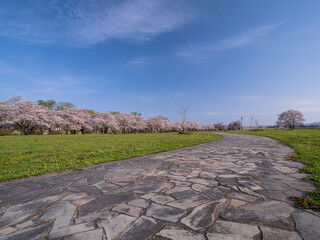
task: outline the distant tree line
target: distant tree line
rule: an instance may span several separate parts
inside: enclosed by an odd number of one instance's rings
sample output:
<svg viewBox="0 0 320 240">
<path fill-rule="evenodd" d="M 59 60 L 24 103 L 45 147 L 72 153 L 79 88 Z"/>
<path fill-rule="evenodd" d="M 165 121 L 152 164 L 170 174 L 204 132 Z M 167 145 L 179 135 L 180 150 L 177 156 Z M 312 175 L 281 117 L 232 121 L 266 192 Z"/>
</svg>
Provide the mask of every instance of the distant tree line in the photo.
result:
<svg viewBox="0 0 320 240">
<path fill-rule="evenodd" d="M 214 130 L 214 125 L 203 125 L 191 122 L 171 123 L 166 117 L 160 116 L 149 118 L 144 118 L 141 113 L 135 112 L 130 113 L 112 112 L 96 112 L 92 110 L 76 108 L 72 103 L 66 102 L 57 102 L 53 100 L 38 100 L 37 102 L 25 100 L 22 96 L 17 96 L 0 102 L 0 129 L 19 130 L 23 135 L 40 134 L 47 132 L 52 134 L 101 133 L 127 133 L 150 132 L 191 131 L 195 131 Z"/>
</svg>

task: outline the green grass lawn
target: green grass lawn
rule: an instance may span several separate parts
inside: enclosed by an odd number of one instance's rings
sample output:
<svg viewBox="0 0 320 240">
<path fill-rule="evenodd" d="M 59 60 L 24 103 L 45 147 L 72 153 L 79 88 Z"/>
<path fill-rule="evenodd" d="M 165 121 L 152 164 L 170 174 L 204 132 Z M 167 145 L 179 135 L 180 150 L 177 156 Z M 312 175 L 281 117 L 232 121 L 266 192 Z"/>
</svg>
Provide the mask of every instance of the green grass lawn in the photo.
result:
<svg viewBox="0 0 320 240">
<path fill-rule="evenodd" d="M 194 132 L 190 134 L 166 133 L 144 134 L 104 135 L 106 134 L 71 135 L 54 135 L 32 136 L 8 136 L 0 137 L 0 182 L 26 177 L 67 170 L 78 169 L 90 165 L 103 163 L 156 153 L 191 146 L 216 140 L 222 137 L 208 132 Z"/>
<path fill-rule="evenodd" d="M 302 129 L 288 130 L 270 129 L 266 129 L 261 131 L 250 131 L 236 132 L 238 133 L 256 135 L 269 137 L 278 140 L 283 143 L 293 148 L 297 152 L 298 156 L 294 158 L 294 160 L 302 162 L 308 165 L 302 169 L 302 173 L 303 172 L 312 174 L 308 179 L 315 182 L 318 187 L 320 186 L 320 129 Z M 320 190 L 316 191 L 307 193 L 307 197 L 293 198 L 298 201 L 297 205 L 307 208 L 311 208 L 320 210 Z"/>
</svg>

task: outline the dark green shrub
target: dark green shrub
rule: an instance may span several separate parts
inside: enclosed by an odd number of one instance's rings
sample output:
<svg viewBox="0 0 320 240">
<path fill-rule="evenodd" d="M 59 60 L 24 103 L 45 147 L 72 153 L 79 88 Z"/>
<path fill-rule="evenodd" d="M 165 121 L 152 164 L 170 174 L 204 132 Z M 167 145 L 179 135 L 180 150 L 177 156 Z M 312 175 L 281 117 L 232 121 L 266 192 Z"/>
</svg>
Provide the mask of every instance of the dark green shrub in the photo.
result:
<svg viewBox="0 0 320 240">
<path fill-rule="evenodd" d="M 9 136 L 14 135 L 14 132 L 12 130 L 8 129 L 0 129 L 0 136 Z"/>
</svg>

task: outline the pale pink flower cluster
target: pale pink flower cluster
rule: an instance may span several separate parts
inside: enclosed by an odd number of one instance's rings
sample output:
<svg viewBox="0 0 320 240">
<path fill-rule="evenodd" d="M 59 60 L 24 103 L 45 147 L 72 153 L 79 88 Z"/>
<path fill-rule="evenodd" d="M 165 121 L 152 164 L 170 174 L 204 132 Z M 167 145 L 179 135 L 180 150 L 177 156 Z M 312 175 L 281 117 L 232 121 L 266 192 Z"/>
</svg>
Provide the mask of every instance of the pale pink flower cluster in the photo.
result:
<svg viewBox="0 0 320 240">
<path fill-rule="evenodd" d="M 214 125 L 203 125 L 191 122 L 177 123 L 172 123 L 162 117 L 145 118 L 141 116 L 129 113 L 117 113 L 113 114 L 109 112 L 100 112 L 90 115 L 85 109 L 71 108 L 67 108 L 63 110 L 54 110 L 35 104 L 37 102 L 25 100 L 21 95 L 10 99 L 0 102 L 0 128 L 4 128 L 19 129 L 22 133 L 27 135 L 31 134 L 36 130 L 40 130 L 41 134 L 45 130 L 53 131 L 58 130 L 64 131 L 66 133 L 85 133 L 89 131 L 104 133 L 123 133 L 154 132 L 187 131 L 195 131 L 214 130 Z"/>
</svg>

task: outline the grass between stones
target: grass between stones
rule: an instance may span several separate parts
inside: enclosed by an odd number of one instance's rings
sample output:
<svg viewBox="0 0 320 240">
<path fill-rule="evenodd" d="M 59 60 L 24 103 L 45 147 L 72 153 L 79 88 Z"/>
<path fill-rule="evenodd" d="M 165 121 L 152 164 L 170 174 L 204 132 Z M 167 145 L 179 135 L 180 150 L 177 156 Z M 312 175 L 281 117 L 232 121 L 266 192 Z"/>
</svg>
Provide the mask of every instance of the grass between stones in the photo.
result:
<svg viewBox="0 0 320 240">
<path fill-rule="evenodd" d="M 75 170 L 86 166 L 120 160 L 162 152 L 187 147 L 204 143 L 220 139 L 221 136 L 215 135 L 210 132 L 194 132 L 190 134 L 167 133 L 145 134 L 137 134 L 109 135 L 104 134 L 72 135 L 54 135 L 32 136 L 8 136 L 0 137 L 0 182 L 26 177 L 67 170 Z"/>
<path fill-rule="evenodd" d="M 264 136 L 272 138 L 278 140 L 283 143 L 291 147 L 296 151 L 298 155 L 293 157 L 293 160 L 301 162 L 306 164 L 307 166 L 302 169 L 301 168 L 301 172 L 312 174 L 307 179 L 315 182 L 318 187 L 320 187 L 320 129 L 299 129 L 291 130 L 269 129 L 255 131 L 249 130 L 241 132 L 234 132 L 237 133 L 255 135 Z M 320 190 L 316 190 L 318 191 L 307 192 L 305 197 L 293 197 L 291 198 L 297 201 L 296 206 L 301 207 L 313 209 L 320 210 Z"/>
</svg>

